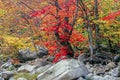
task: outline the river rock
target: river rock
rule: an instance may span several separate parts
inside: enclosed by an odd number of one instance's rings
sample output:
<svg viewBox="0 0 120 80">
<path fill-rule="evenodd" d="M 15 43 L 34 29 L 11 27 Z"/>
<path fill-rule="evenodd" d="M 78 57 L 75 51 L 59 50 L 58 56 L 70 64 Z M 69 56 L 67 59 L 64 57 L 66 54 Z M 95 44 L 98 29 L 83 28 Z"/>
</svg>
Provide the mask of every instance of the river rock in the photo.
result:
<svg viewBox="0 0 120 80">
<path fill-rule="evenodd" d="M 82 76 L 84 76 L 88 74 L 89 72 L 86 67 L 83 63 L 74 59 L 69 59 L 65 60 L 62 60 L 51 67 L 44 72 L 40 74 L 37 76 L 37 80 L 70 80 L 78 78 Z"/>
<path fill-rule="evenodd" d="M 33 65 L 31 65 L 26 64 L 18 68 L 18 72 L 31 72 L 37 67 Z"/>
</svg>

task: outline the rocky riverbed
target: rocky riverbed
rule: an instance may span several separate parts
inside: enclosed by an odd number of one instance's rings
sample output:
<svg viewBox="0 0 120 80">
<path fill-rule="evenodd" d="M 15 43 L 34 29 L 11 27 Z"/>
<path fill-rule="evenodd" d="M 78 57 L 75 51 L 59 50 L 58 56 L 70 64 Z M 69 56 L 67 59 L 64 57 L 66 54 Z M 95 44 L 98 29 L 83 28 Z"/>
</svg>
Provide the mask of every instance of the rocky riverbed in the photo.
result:
<svg viewBox="0 0 120 80">
<path fill-rule="evenodd" d="M 53 57 L 49 56 L 48 56 L 41 58 L 37 58 L 37 57 L 31 60 L 31 59 L 26 61 L 22 61 L 22 63 L 13 64 L 12 59 L 10 59 L 6 62 L 2 62 L 0 66 L 0 80 L 120 80 L 120 55 L 117 55 L 111 58 L 109 54 L 105 55 L 105 54 L 100 56 L 98 53 L 97 56 L 93 56 L 93 59 L 86 57 L 86 54 L 82 54 L 77 58 L 76 59 L 74 58 L 63 60 L 60 61 L 56 63 L 52 63 Z"/>
<path fill-rule="evenodd" d="M 94 65 L 89 63 L 89 62 L 85 64 L 81 61 L 74 59 L 70 59 L 62 60 L 59 62 L 55 64 L 49 62 L 43 59 L 39 58 L 32 61 L 29 61 L 25 63 L 20 63 L 19 66 L 16 66 L 12 64 L 9 61 L 5 63 L 1 66 L 0 75 L 0 80 L 37 80 L 35 79 L 40 80 L 120 80 L 120 62 L 117 63 L 117 64 L 114 62 L 109 62 L 107 65 L 95 64 Z"/>
</svg>

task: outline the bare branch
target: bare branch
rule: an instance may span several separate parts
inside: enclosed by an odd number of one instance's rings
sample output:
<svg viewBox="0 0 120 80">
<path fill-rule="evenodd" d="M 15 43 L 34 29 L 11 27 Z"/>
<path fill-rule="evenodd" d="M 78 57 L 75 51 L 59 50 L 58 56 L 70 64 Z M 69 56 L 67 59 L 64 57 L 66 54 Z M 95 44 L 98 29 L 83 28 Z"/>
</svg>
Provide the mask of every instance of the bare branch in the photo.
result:
<svg viewBox="0 0 120 80">
<path fill-rule="evenodd" d="M 28 8 L 34 12 L 36 11 L 33 9 L 25 3 L 22 1 L 18 2 L 24 5 Z"/>
</svg>

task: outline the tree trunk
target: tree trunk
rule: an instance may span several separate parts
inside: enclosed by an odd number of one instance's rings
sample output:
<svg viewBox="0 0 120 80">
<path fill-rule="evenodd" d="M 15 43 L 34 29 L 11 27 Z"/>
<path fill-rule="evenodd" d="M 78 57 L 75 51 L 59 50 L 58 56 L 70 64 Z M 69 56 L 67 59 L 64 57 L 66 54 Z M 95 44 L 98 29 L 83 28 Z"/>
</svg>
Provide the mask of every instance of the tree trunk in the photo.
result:
<svg viewBox="0 0 120 80">
<path fill-rule="evenodd" d="M 99 25 L 97 24 L 95 24 L 95 28 L 96 36 L 96 48 L 100 47 L 99 46 Z M 95 3 L 94 7 L 95 15 L 95 20 L 98 20 L 99 19 L 98 6 L 98 0 L 94 0 Z"/>
<path fill-rule="evenodd" d="M 86 6 L 85 5 L 82 0 L 80 0 L 79 5 L 80 3 L 81 10 L 84 16 L 85 22 L 86 20 L 85 24 L 86 22 L 86 26 L 88 33 L 88 42 L 90 51 L 91 59 L 93 55 L 93 41 L 92 32 L 92 28 L 90 27 L 92 27 L 90 23 L 89 17 Z"/>
<path fill-rule="evenodd" d="M 88 30 L 88 39 L 90 40 L 88 40 L 90 51 L 91 57 L 92 59 L 93 53 L 93 40 L 92 31 L 90 23 L 88 23 L 87 32 Z"/>
</svg>

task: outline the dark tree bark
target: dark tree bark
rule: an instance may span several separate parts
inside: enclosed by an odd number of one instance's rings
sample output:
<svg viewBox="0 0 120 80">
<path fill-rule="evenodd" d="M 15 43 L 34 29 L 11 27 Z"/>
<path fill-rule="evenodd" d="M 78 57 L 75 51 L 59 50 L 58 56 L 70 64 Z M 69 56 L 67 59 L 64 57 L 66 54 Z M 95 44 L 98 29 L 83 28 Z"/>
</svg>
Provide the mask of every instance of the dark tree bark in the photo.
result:
<svg viewBox="0 0 120 80">
<path fill-rule="evenodd" d="M 95 24 L 95 28 L 96 36 L 96 48 L 100 47 L 99 46 L 99 25 L 97 24 Z M 95 20 L 98 20 L 99 19 L 98 6 L 98 0 L 94 0 L 95 3 L 94 7 L 95 15 Z"/>
</svg>

